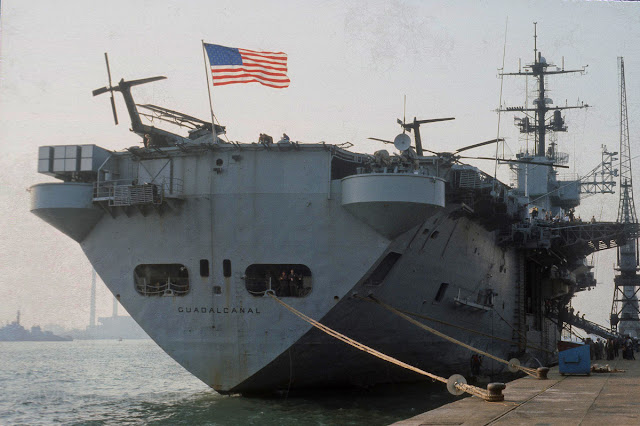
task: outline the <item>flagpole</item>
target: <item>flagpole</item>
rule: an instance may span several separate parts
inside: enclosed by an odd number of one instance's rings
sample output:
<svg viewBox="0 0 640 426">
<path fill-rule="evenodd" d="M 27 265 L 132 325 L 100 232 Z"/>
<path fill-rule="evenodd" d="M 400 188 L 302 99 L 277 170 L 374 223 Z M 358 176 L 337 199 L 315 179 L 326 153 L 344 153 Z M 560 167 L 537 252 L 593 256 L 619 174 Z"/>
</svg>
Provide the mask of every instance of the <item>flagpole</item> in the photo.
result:
<svg viewBox="0 0 640 426">
<path fill-rule="evenodd" d="M 204 40 L 201 40 L 202 44 L 203 54 L 203 59 L 205 68 L 205 72 L 207 83 L 208 94 L 209 98 L 209 102 L 211 117 L 212 129 L 213 139 L 213 143 L 217 143 L 217 135 L 215 129 L 215 125 L 213 109 L 212 102 L 211 89 L 209 83 L 211 73 L 211 69 L 207 65 L 207 58 Z"/>
</svg>

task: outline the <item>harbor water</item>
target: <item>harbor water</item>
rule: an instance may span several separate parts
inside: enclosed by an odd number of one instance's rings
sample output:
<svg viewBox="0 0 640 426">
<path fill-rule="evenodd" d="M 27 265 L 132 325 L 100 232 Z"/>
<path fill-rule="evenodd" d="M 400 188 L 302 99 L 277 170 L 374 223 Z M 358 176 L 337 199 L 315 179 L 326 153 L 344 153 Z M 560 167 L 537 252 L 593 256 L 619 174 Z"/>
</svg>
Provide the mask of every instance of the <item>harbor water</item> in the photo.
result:
<svg viewBox="0 0 640 426">
<path fill-rule="evenodd" d="M 328 390 L 276 396 L 265 398 L 220 395 L 198 380 L 176 363 L 151 340 L 95 340 L 66 342 L 0 342 L 0 424 L 89 424 L 93 425 L 114 424 L 129 424 L 276 425 L 312 425 L 353 424 L 381 425 L 404 419 L 455 400 L 440 383 L 426 383 L 411 385 L 391 385 L 370 389 Z"/>
</svg>

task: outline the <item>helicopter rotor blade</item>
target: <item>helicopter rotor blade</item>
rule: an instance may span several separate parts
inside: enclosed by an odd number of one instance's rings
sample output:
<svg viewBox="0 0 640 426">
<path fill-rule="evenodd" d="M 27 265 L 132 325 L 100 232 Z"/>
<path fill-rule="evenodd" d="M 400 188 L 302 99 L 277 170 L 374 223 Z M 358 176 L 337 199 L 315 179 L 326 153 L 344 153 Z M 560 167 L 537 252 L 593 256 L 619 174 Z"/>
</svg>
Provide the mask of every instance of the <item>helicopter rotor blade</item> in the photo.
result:
<svg viewBox="0 0 640 426">
<path fill-rule="evenodd" d="M 105 52 L 105 58 L 107 70 L 108 75 L 109 87 L 113 86 L 112 85 L 112 81 L 111 76 L 109 63 L 108 56 L 107 52 Z"/>
<path fill-rule="evenodd" d="M 504 141 L 504 139 L 502 138 L 497 138 L 499 139 L 494 139 L 486 141 L 471 145 L 458 149 L 453 153 L 456 154 L 463 151 L 471 149 L 490 144 Z"/>
<path fill-rule="evenodd" d="M 427 123 L 443 121 L 453 120 L 456 118 L 454 117 L 451 117 L 447 118 L 439 118 L 433 119 L 417 120 L 413 122 L 416 124 L 423 124 Z"/>
<path fill-rule="evenodd" d="M 145 78 L 143 79 L 133 80 L 125 82 L 127 85 L 132 86 L 143 84 L 147 83 L 164 79 L 168 79 L 167 78 L 166 76 L 157 76 L 155 77 Z"/>
<path fill-rule="evenodd" d="M 489 160 L 494 161 L 500 161 L 512 163 L 517 163 L 537 165 L 552 167 L 569 168 L 569 166 L 550 163 L 545 163 L 529 161 L 517 160 L 493 158 L 494 157 L 478 157 L 460 156 L 456 156 L 456 158 L 471 159 Z"/>
<path fill-rule="evenodd" d="M 113 91 L 112 82 L 109 63 L 108 56 L 107 52 L 104 52 L 105 60 L 107 69 L 109 85 L 107 90 L 111 92 L 111 98 L 110 98 L 115 125 L 118 125 L 118 121 L 115 102 Z M 95 95 L 105 92 L 100 92 L 101 89 L 98 89 L 93 92 L 94 97 Z"/>
<path fill-rule="evenodd" d="M 105 87 L 103 87 L 92 91 L 93 96 L 95 96 L 111 91 L 112 89 Z"/>
<path fill-rule="evenodd" d="M 119 125 L 117 115 L 115 102 L 113 94 L 113 92 L 112 90 L 110 101 L 111 99 L 111 104 L 113 113 L 115 125 Z"/>
<path fill-rule="evenodd" d="M 370 137 L 368 139 L 382 142 L 388 144 L 393 144 L 393 142 L 391 141 L 386 140 L 378 138 Z"/>
</svg>

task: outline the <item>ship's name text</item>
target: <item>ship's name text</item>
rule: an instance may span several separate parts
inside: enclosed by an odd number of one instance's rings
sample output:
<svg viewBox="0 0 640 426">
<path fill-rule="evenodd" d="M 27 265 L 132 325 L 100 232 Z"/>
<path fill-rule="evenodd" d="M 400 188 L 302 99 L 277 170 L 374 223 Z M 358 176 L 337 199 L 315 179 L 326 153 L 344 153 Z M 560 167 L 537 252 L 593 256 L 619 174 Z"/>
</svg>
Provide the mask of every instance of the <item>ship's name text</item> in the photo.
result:
<svg viewBox="0 0 640 426">
<path fill-rule="evenodd" d="M 259 308 L 229 307 L 178 307 L 178 312 L 183 313 L 205 313 L 228 314 L 260 314 Z"/>
</svg>

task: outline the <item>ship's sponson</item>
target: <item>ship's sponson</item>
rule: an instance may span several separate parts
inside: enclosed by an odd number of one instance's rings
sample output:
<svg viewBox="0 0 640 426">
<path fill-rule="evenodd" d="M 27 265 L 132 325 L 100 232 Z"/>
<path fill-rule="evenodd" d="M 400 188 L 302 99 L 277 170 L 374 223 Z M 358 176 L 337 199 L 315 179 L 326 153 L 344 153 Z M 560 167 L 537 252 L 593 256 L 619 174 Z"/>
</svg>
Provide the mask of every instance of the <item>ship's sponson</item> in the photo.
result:
<svg viewBox="0 0 640 426">
<path fill-rule="evenodd" d="M 383 173 L 368 173 L 345 177 L 342 181 L 342 205 L 350 212 L 386 237 L 392 239 L 421 223 L 427 218 L 432 216 L 437 210 L 445 206 L 445 181 L 438 177 L 415 174 Z"/>
</svg>

